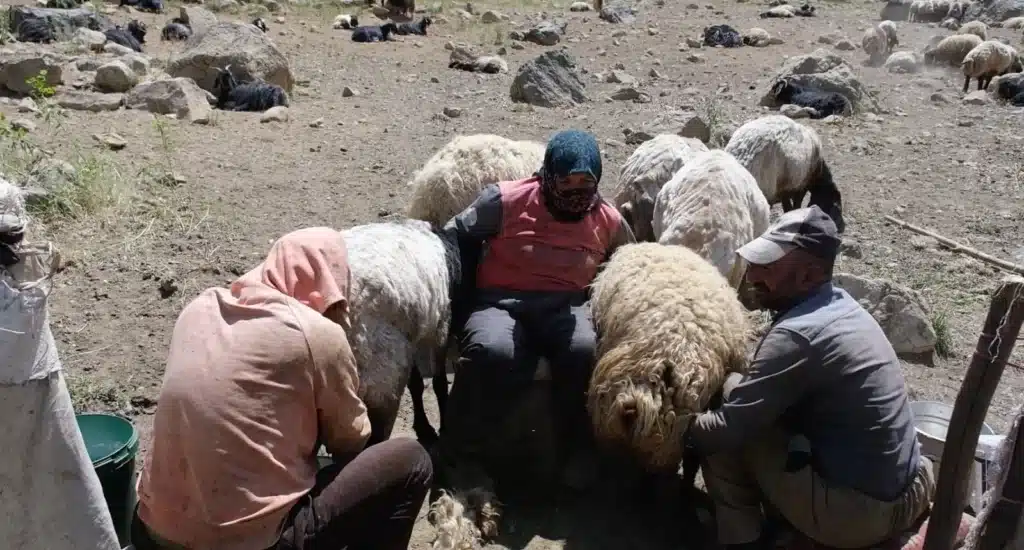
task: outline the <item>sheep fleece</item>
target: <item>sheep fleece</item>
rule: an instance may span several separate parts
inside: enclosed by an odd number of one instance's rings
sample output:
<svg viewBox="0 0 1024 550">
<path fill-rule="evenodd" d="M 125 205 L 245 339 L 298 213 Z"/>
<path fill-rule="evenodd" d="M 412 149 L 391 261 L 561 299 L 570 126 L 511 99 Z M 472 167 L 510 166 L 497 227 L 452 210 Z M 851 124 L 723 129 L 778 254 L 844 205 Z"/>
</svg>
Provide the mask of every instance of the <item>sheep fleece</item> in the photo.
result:
<svg viewBox="0 0 1024 550">
<path fill-rule="evenodd" d="M 613 205 L 617 208 L 628 202 L 635 203 L 643 194 L 654 200 L 661 188 L 672 176 L 698 153 L 708 151 L 706 145 L 697 139 L 684 137 L 674 134 L 660 134 L 640 145 L 620 168 L 618 184 L 613 196 Z"/>
<path fill-rule="evenodd" d="M 751 329 L 749 320 L 734 291 L 716 268 L 688 248 L 651 243 L 627 244 L 617 250 L 593 283 L 591 308 L 598 335 L 597 363 L 588 390 L 588 409 L 597 438 L 606 443 L 625 446 L 654 468 L 674 468 L 681 458 L 682 428 L 686 419 L 705 409 L 711 396 L 719 390 L 727 373 L 746 371 L 746 342 Z M 636 411 L 631 421 L 627 421 L 629 411 Z"/>
<path fill-rule="evenodd" d="M 724 150 L 733 155 L 754 177 L 768 202 L 772 204 L 779 201 L 779 194 L 805 189 L 822 162 L 821 141 L 815 130 L 781 115 L 769 115 L 747 122 L 736 130 Z"/>
</svg>

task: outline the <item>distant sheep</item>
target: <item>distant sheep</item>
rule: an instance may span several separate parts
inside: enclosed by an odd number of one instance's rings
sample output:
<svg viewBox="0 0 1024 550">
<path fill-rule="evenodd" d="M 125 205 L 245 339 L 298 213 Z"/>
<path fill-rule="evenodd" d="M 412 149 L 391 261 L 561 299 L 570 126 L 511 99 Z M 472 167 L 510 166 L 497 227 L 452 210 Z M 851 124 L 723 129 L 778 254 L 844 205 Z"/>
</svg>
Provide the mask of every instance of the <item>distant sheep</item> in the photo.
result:
<svg viewBox="0 0 1024 550">
<path fill-rule="evenodd" d="M 703 28 L 703 43 L 708 47 L 720 46 L 728 48 L 739 47 L 744 45 L 739 32 L 735 29 L 728 25 L 722 24 Z"/>
<path fill-rule="evenodd" d="M 953 18 L 947 18 L 940 22 L 939 27 L 954 31 L 959 30 L 961 25 L 957 19 Z"/>
<path fill-rule="evenodd" d="M 145 37 L 148 31 L 147 26 L 142 22 L 138 20 L 133 20 L 128 23 L 127 28 L 128 32 L 141 44 L 145 44 Z"/>
<path fill-rule="evenodd" d="M 179 18 L 175 18 L 166 24 L 161 31 L 161 39 L 167 41 L 179 41 L 186 40 L 192 35 L 192 31 L 189 25 Z"/>
<path fill-rule="evenodd" d="M 268 26 L 263 18 L 257 16 L 250 24 L 255 27 L 261 31 L 265 33 L 269 30 Z"/>
<path fill-rule="evenodd" d="M 117 25 L 112 29 L 107 29 L 104 34 L 109 42 L 112 42 L 131 49 L 137 52 L 142 52 L 142 46 L 139 40 L 131 32 Z"/>
<path fill-rule="evenodd" d="M 792 104 L 802 107 L 809 107 L 815 111 L 811 118 L 824 118 L 831 115 L 850 115 L 853 111 L 852 105 L 847 97 L 841 93 L 822 90 L 800 83 L 789 77 L 782 77 L 770 89 L 769 94 L 777 104 Z"/>
<path fill-rule="evenodd" d="M 543 162 L 546 145 L 535 141 L 518 141 L 491 134 L 458 135 L 445 145 L 426 161 L 423 167 L 416 171 L 407 185 L 413 193 L 407 213 L 408 217 L 429 222 L 436 227 L 441 227 L 457 214 L 469 206 L 485 186 L 492 183 L 525 179 L 539 170 Z"/>
<path fill-rule="evenodd" d="M 748 30 L 742 35 L 742 40 L 745 45 L 755 47 L 765 47 L 771 45 L 771 35 L 764 29 L 755 27 Z"/>
<path fill-rule="evenodd" d="M 588 410 L 597 440 L 605 444 L 628 449 L 653 469 L 675 471 L 681 461 L 683 428 L 691 417 L 706 409 L 712 396 L 720 390 L 728 373 L 746 371 L 746 348 L 752 325 L 735 292 L 716 268 L 686 247 L 644 243 L 624 245 L 615 252 L 592 284 L 591 310 L 598 337 L 597 361 L 588 390 Z"/>
<path fill-rule="evenodd" d="M 397 31 L 397 24 L 390 22 L 380 26 L 361 26 L 354 29 L 351 36 L 352 41 L 356 42 L 367 43 L 385 41 L 389 40 L 389 35 Z"/>
<path fill-rule="evenodd" d="M 358 26 L 358 18 L 356 15 L 342 14 L 336 16 L 332 24 L 333 29 L 344 29 L 349 30 Z"/>
<path fill-rule="evenodd" d="M 142 11 L 146 11 L 158 13 L 163 13 L 163 4 L 162 0 L 120 0 L 119 7 L 124 6 L 130 6 Z"/>
<path fill-rule="evenodd" d="M 1007 100 L 1012 106 L 1024 106 L 1024 73 L 1017 72 L 998 77 L 998 81 L 996 85 L 996 97 Z"/>
<path fill-rule="evenodd" d="M 958 34 L 973 34 L 981 38 L 983 41 L 988 39 L 987 26 L 983 22 L 975 20 L 962 25 L 958 30 Z"/>
<path fill-rule="evenodd" d="M 471 72 L 491 74 L 507 73 L 509 69 L 506 61 L 499 56 L 459 56 L 453 51 L 448 67 L 455 69 Z"/>
<path fill-rule="evenodd" d="M 385 4 L 389 9 L 396 10 L 404 16 L 411 18 L 415 11 L 415 0 L 385 0 Z"/>
<path fill-rule="evenodd" d="M 394 32 L 398 35 L 418 35 L 427 36 L 427 28 L 432 24 L 432 20 L 429 16 L 425 16 L 419 21 L 414 23 L 408 22 L 404 22 L 397 25 Z"/>
<path fill-rule="evenodd" d="M 769 204 L 781 203 L 785 212 L 801 207 L 806 195 L 810 194 L 809 205 L 817 205 L 833 219 L 840 234 L 846 229 L 842 213 L 842 197 L 823 156 L 821 140 L 814 129 L 781 115 L 768 115 L 748 122 L 738 128 L 724 149 L 733 155 L 754 177 Z"/>
<path fill-rule="evenodd" d="M 682 167 L 659 192 L 655 204 L 653 226 L 658 244 L 686 246 L 714 265 L 734 289 L 740 290 L 747 264 L 736 255 L 736 250 L 763 233 L 769 226 L 770 206 L 753 175 L 728 152 L 718 149 L 700 153 Z"/>
<path fill-rule="evenodd" d="M 862 38 L 862 48 L 869 57 L 868 61 L 870 65 L 876 66 L 882 62 L 887 58 L 894 48 L 898 46 L 898 39 L 895 24 L 891 21 L 883 21 L 866 30 Z"/>
<path fill-rule="evenodd" d="M 983 42 L 981 38 L 973 34 L 959 34 L 946 37 L 933 46 L 926 47 L 923 52 L 925 63 L 933 66 L 937 65 L 942 66 L 960 67 L 963 60 L 970 51 Z"/>
<path fill-rule="evenodd" d="M 288 98 L 286 92 L 279 86 L 259 80 L 242 83 L 234 76 L 230 66 L 220 69 L 214 83 L 214 95 L 217 99 L 217 108 L 235 111 L 251 111 L 262 112 L 276 106 L 288 106 Z"/>
<path fill-rule="evenodd" d="M 986 90 L 993 77 L 1008 73 L 1017 61 L 1018 53 L 1013 47 L 996 40 L 989 40 L 983 42 L 971 50 L 964 58 L 961 64 L 961 69 L 965 77 L 963 93 L 967 92 L 971 78 L 976 78 L 978 83 L 978 90 Z"/>
<path fill-rule="evenodd" d="M 911 74 L 919 72 L 924 59 L 918 52 L 910 51 L 898 51 L 891 54 L 884 64 L 885 69 L 890 73 L 905 74 Z"/>
<path fill-rule="evenodd" d="M 782 4 L 772 7 L 768 10 L 758 15 L 762 18 L 790 18 L 796 16 L 807 17 L 811 17 L 815 16 L 815 8 L 807 4 L 798 7 L 787 4 Z"/>
<path fill-rule="evenodd" d="M 618 209 L 632 229 L 637 241 L 642 242 L 656 240 L 653 224 L 655 201 L 663 185 L 671 179 L 676 172 L 700 153 L 708 151 L 706 145 L 699 140 L 666 133 L 658 135 L 640 145 L 625 162 L 620 169 L 617 187 L 613 195 L 612 204 Z"/>
<path fill-rule="evenodd" d="M 929 22 L 936 23 L 941 21 L 947 17 L 952 4 L 949 0 L 916 0 L 911 4 L 908 21 L 913 22 Z"/>
<path fill-rule="evenodd" d="M 1005 20 L 1001 23 L 1001 27 L 1013 30 L 1019 30 L 1024 29 L 1024 16 L 1019 16 L 1017 17 L 1012 17 Z"/>
<path fill-rule="evenodd" d="M 16 32 L 18 42 L 28 42 L 46 44 L 56 41 L 55 33 L 45 18 L 29 18 L 23 20 L 18 24 Z"/>
</svg>

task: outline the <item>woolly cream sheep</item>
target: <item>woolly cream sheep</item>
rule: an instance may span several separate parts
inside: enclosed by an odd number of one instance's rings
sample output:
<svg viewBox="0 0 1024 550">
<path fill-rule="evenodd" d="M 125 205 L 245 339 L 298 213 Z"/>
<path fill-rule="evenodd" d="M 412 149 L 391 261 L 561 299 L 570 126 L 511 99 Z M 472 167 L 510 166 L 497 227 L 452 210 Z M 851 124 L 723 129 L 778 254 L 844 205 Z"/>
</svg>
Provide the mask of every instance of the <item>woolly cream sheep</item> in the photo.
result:
<svg viewBox="0 0 1024 550">
<path fill-rule="evenodd" d="M 746 371 L 746 343 L 752 326 L 733 289 L 715 267 L 688 248 L 641 242 L 618 248 L 592 285 L 591 308 L 598 336 L 597 363 L 589 384 L 588 409 L 597 439 L 606 444 L 628 448 L 653 470 L 675 470 L 682 457 L 681 437 L 685 420 L 706 408 L 712 396 L 719 391 L 727 373 Z"/>
<path fill-rule="evenodd" d="M 862 48 L 869 56 L 869 64 L 876 65 L 885 60 L 892 51 L 894 47 L 898 46 L 898 41 L 895 24 L 891 21 L 882 21 L 882 22 L 867 29 L 862 38 Z"/>
<path fill-rule="evenodd" d="M 842 215 L 841 194 L 823 157 L 821 140 L 815 130 L 782 115 L 769 115 L 747 122 L 736 130 L 724 150 L 731 154 L 753 175 L 769 204 L 782 203 L 784 212 L 801 207 L 806 194 L 810 194 L 809 204 L 818 206 L 832 217 L 840 232 L 844 231 L 845 225 Z"/>
<path fill-rule="evenodd" d="M 1024 16 L 1019 16 L 1017 17 L 1012 17 L 1003 21 L 1001 24 L 1002 27 L 1013 30 L 1019 30 L 1024 29 Z"/>
<path fill-rule="evenodd" d="M 371 442 L 384 441 L 390 436 L 404 390 L 408 385 L 414 402 L 414 430 L 420 441 L 429 446 L 436 435 L 427 418 L 422 403 L 423 377 L 433 377 L 446 385 L 444 395 L 438 391 L 438 406 L 443 410 L 447 384 L 443 368 L 448 346 L 453 307 L 461 303 L 453 294 L 461 280 L 461 263 L 456 240 L 441 232 L 431 230 L 429 224 L 415 219 L 402 222 L 378 223 L 357 226 L 340 231 L 347 245 L 352 276 L 350 306 L 352 326 L 349 338 L 359 368 L 361 397 L 367 405 L 372 427 Z"/>
<path fill-rule="evenodd" d="M 941 39 L 937 44 L 925 48 L 923 52 L 925 63 L 929 65 L 937 65 L 959 67 L 967 54 L 974 48 L 982 43 L 983 39 L 973 34 L 955 34 Z"/>
<path fill-rule="evenodd" d="M 408 186 L 412 188 L 413 197 L 407 212 L 408 217 L 426 221 L 437 227 L 441 227 L 453 216 L 468 207 L 486 185 L 502 181 L 512 181 L 529 177 L 542 166 L 546 145 L 532 141 L 516 141 L 488 133 L 457 136 L 433 155 L 414 175 Z"/>
<path fill-rule="evenodd" d="M 699 153 L 708 151 L 706 145 L 698 139 L 684 137 L 674 134 L 660 134 L 640 145 L 621 167 L 617 187 L 614 193 L 612 203 L 618 209 L 632 229 L 638 242 L 654 241 L 656 237 L 651 224 L 654 216 L 654 204 L 661 188 L 682 167 Z"/>
<path fill-rule="evenodd" d="M 973 34 L 979 37 L 983 40 L 988 40 L 987 27 L 983 22 L 975 20 L 962 25 L 958 30 L 958 34 Z"/>
<path fill-rule="evenodd" d="M 719 270 L 733 288 L 739 289 L 746 266 L 736 254 L 736 250 L 768 229 L 770 207 L 753 176 L 730 154 L 719 149 L 700 153 L 684 166 L 663 186 L 656 199 L 653 224 L 654 232 L 660 244 L 684 246 L 696 252 Z"/>
<path fill-rule="evenodd" d="M 961 69 L 965 77 L 963 90 L 965 94 L 968 90 L 971 78 L 976 78 L 978 83 L 978 90 L 986 90 L 993 77 L 1007 73 L 1017 61 L 1018 52 L 1012 47 L 996 40 L 989 40 L 983 42 L 968 52 L 961 63 Z"/>
<path fill-rule="evenodd" d="M 347 14 L 339 14 L 334 19 L 332 23 L 332 29 L 341 29 L 350 30 L 359 26 L 357 15 Z"/>
</svg>

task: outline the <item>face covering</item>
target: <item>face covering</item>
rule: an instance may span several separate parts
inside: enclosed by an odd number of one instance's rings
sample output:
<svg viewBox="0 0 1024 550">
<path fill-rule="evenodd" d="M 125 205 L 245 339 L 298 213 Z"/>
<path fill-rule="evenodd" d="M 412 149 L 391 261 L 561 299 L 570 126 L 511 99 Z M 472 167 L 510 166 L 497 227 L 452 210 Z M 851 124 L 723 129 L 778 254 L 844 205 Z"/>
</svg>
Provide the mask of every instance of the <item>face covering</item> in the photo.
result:
<svg viewBox="0 0 1024 550">
<path fill-rule="evenodd" d="M 557 134 L 549 141 L 545 154 L 544 163 L 539 173 L 545 205 L 554 218 L 560 221 L 578 221 L 598 205 L 601 199 L 598 189 L 601 173 L 601 161 L 599 148 L 595 139 L 590 134 L 577 130 L 566 130 Z M 588 175 L 593 183 L 585 188 L 559 189 L 557 184 L 558 180 L 576 174 Z"/>
</svg>

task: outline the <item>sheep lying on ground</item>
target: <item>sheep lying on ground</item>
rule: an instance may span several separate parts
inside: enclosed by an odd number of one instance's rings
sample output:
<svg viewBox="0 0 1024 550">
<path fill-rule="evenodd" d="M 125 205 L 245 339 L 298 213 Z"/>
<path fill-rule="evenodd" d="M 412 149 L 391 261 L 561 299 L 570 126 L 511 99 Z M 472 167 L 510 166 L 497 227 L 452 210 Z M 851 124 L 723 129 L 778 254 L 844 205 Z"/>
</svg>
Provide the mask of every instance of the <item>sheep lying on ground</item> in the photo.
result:
<svg viewBox="0 0 1024 550">
<path fill-rule="evenodd" d="M 358 26 L 358 19 L 356 15 L 341 14 L 335 17 L 332 26 L 335 29 L 344 29 L 348 30 Z"/>
<path fill-rule="evenodd" d="M 466 71 L 493 74 L 508 72 L 508 66 L 505 60 L 499 56 L 479 55 L 471 49 L 463 46 L 455 46 L 451 53 L 448 67 Z"/>
<path fill-rule="evenodd" d="M 862 48 L 869 56 L 869 64 L 875 66 L 885 61 L 894 48 L 898 46 L 898 39 L 895 24 L 891 21 L 884 21 L 866 30 L 862 38 Z"/>
<path fill-rule="evenodd" d="M 191 28 L 187 22 L 180 18 L 176 17 L 165 25 L 161 32 L 161 39 L 167 41 L 179 41 L 188 39 L 192 34 Z"/>
<path fill-rule="evenodd" d="M 447 381 L 444 369 L 454 309 L 464 302 L 455 293 L 461 280 L 461 260 L 455 239 L 419 220 L 408 220 L 403 222 L 366 224 L 341 231 L 347 245 L 352 276 L 350 309 L 352 324 L 350 340 L 360 372 L 361 397 L 367 405 L 372 427 L 371 443 L 385 440 L 390 436 L 404 390 L 408 387 L 414 403 L 414 430 L 421 443 L 429 447 L 437 437 L 427 417 L 422 403 L 423 377 L 433 377 L 436 387 L 442 383 L 445 391 L 437 392 L 439 410 L 444 411 L 447 392 Z"/>
<path fill-rule="evenodd" d="M 744 45 L 739 32 L 735 29 L 728 25 L 722 24 L 703 28 L 703 43 L 709 47 L 720 46 L 730 48 Z"/>
<path fill-rule="evenodd" d="M 230 65 L 220 70 L 214 84 L 214 94 L 217 99 L 217 108 L 235 111 L 252 111 L 261 112 L 276 106 L 288 106 L 288 98 L 286 92 L 279 86 L 258 79 L 241 84 L 231 71 Z"/>
<path fill-rule="evenodd" d="M 120 0 L 119 6 L 130 6 L 142 11 L 147 11 L 157 13 L 163 13 L 163 4 L 162 0 Z"/>
<path fill-rule="evenodd" d="M 653 468 L 674 470 L 682 458 L 681 438 L 686 419 L 704 410 L 729 373 L 746 370 L 746 345 L 752 326 L 733 289 L 715 267 L 688 248 L 651 243 L 627 244 L 616 251 L 592 285 L 591 309 L 598 336 L 597 362 L 588 390 L 588 409 L 597 439 L 605 444 L 626 447 Z"/>
<path fill-rule="evenodd" d="M 269 31 L 268 26 L 263 18 L 257 16 L 250 24 L 255 27 L 265 33 Z"/>
<path fill-rule="evenodd" d="M 719 149 L 699 153 L 682 167 L 661 189 L 655 202 L 653 228 L 658 243 L 666 245 L 681 245 L 693 250 L 717 268 L 733 288 L 739 289 L 747 266 L 736 254 L 736 250 L 768 230 L 770 206 L 753 175 L 728 152 Z"/>
<path fill-rule="evenodd" d="M 545 145 L 534 141 L 517 141 L 490 134 L 458 135 L 439 150 L 415 173 L 407 185 L 411 188 L 412 198 L 407 214 L 410 218 L 427 221 L 436 227 L 441 227 L 456 214 L 468 207 L 486 184 L 528 178 L 541 167 L 545 151 Z"/>
<path fill-rule="evenodd" d="M 998 98 L 1007 100 L 1012 106 L 1024 106 L 1024 73 L 1016 72 L 997 77 L 996 94 Z"/>
<path fill-rule="evenodd" d="M 952 3 L 948 0 L 915 0 L 911 5 L 908 20 L 911 22 L 939 22 L 947 17 Z"/>
<path fill-rule="evenodd" d="M 699 153 L 709 151 L 704 143 L 694 138 L 685 138 L 675 134 L 660 134 L 640 145 L 625 162 L 620 169 L 618 184 L 613 196 L 612 203 L 620 212 L 632 229 L 636 240 L 640 242 L 657 240 L 652 224 L 654 215 L 655 201 L 663 185 L 672 178 L 675 173 Z"/>
<path fill-rule="evenodd" d="M 828 165 L 823 157 L 821 140 L 815 130 L 782 115 L 769 115 L 748 122 L 737 129 L 724 150 L 731 154 L 753 175 L 769 204 L 782 203 L 784 212 L 801 207 L 806 194 L 810 194 L 809 205 L 817 205 L 833 219 L 840 234 L 845 230 L 845 223 L 843 219 L 841 194 L 834 181 Z"/>
<path fill-rule="evenodd" d="M 1024 16 L 1019 16 L 1017 17 L 1012 17 L 1005 20 L 999 25 L 1004 28 L 1015 30 L 1019 30 L 1024 29 Z"/>
<path fill-rule="evenodd" d="M 967 53 L 961 64 L 961 69 L 965 77 L 963 93 L 968 91 L 971 78 L 977 78 L 978 90 L 986 90 L 993 77 L 1008 73 L 1017 61 L 1018 53 L 1013 47 L 996 40 L 989 40 L 983 42 Z"/>
<path fill-rule="evenodd" d="M 401 23 L 396 26 L 395 34 L 400 35 L 418 35 L 427 36 L 427 28 L 432 24 L 432 20 L 429 16 L 425 16 L 419 21 L 415 23 L 407 22 Z"/>
<path fill-rule="evenodd" d="M 769 94 L 778 104 L 792 104 L 813 109 L 811 118 L 818 119 L 833 115 L 850 115 L 853 111 L 852 105 L 847 97 L 841 93 L 822 90 L 806 86 L 789 77 L 782 77 L 772 87 Z"/>
<path fill-rule="evenodd" d="M 962 25 L 958 30 L 958 34 L 973 34 L 979 37 L 983 40 L 987 40 L 988 36 L 987 31 L 987 27 L 983 22 L 975 20 Z"/>
<path fill-rule="evenodd" d="M 963 60 L 969 52 L 984 41 L 979 37 L 973 34 L 958 34 L 943 38 L 935 45 L 926 47 L 923 52 L 925 63 L 929 65 L 960 67 Z"/>
<path fill-rule="evenodd" d="M 41 18 L 23 19 L 18 25 L 16 32 L 16 37 L 19 42 L 29 42 L 47 44 L 56 41 L 55 35 L 47 20 Z"/>
<path fill-rule="evenodd" d="M 759 14 L 760 18 L 790 18 L 795 16 L 808 17 L 813 17 L 815 14 L 815 8 L 807 4 L 798 7 L 788 4 L 782 4 L 772 7 L 768 10 Z"/>
<path fill-rule="evenodd" d="M 379 42 L 389 40 L 389 35 L 396 32 L 397 28 L 395 23 L 390 22 L 380 26 L 361 26 L 354 29 L 351 36 L 352 41 L 364 43 Z"/>
<path fill-rule="evenodd" d="M 754 27 L 746 31 L 742 36 L 743 43 L 748 46 L 759 47 L 765 47 L 771 45 L 771 36 L 765 29 Z"/>
<path fill-rule="evenodd" d="M 131 29 L 133 28 L 125 29 L 118 25 L 111 29 L 107 29 L 104 34 L 109 42 L 112 42 L 131 49 L 137 52 L 142 52 L 142 43 L 136 35 L 139 34 L 140 28 Z M 144 38 L 145 30 L 142 26 L 141 38 Z"/>
</svg>

